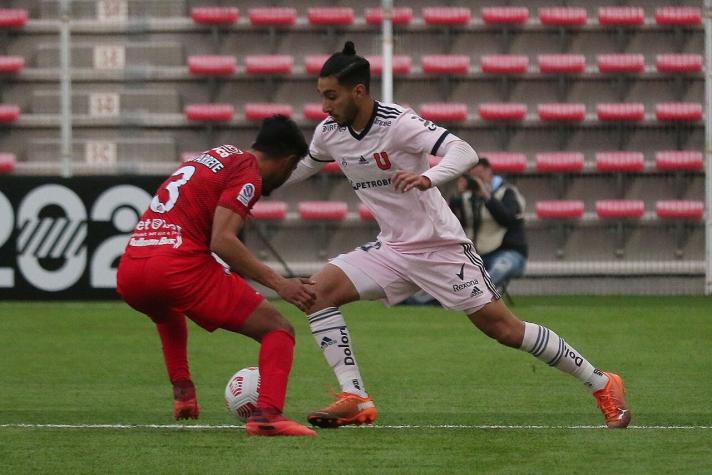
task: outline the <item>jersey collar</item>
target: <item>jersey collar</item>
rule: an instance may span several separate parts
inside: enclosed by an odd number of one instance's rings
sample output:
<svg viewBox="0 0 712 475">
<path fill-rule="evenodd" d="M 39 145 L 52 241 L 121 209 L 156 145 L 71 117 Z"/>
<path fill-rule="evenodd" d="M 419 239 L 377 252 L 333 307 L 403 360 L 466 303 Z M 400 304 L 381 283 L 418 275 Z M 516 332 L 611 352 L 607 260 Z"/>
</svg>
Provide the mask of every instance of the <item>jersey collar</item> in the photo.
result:
<svg viewBox="0 0 712 475">
<path fill-rule="evenodd" d="M 360 133 L 356 133 L 349 125 L 348 130 L 352 137 L 359 141 L 363 139 L 371 129 L 377 113 L 379 104 L 378 102 L 374 100 L 374 105 L 372 113 L 366 126 Z"/>
</svg>

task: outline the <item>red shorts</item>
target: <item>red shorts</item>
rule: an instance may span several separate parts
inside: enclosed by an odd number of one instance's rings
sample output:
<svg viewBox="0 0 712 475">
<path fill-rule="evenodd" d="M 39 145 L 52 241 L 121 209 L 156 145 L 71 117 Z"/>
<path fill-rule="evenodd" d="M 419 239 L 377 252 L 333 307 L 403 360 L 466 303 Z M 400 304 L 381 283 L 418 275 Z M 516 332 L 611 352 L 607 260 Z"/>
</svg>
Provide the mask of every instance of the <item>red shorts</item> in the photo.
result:
<svg viewBox="0 0 712 475">
<path fill-rule="evenodd" d="M 122 256 L 117 273 L 117 291 L 130 306 L 147 315 L 156 323 L 164 322 L 178 315 L 185 315 L 200 326 L 211 332 L 218 328 L 223 328 L 235 331 L 239 329 L 264 299 L 260 294 L 236 274 L 228 272 L 209 255 L 193 255 L 184 257 L 172 255 L 158 255 L 146 258 Z"/>
</svg>

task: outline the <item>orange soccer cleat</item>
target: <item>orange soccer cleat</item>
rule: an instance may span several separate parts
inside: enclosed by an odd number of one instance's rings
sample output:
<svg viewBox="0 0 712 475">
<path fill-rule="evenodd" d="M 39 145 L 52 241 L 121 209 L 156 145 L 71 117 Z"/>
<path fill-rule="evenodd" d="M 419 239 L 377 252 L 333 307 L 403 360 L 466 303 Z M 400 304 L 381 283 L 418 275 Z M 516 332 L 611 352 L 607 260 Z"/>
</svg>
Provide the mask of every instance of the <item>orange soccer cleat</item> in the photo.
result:
<svg viewBox="0 0 712 475">
<path fill-rule="evenodd" d="M 603 372 L 608 376 L 609 380 L 606 386 L 602 389 L 593 393 L 597 401 L 597 405 L 603 414 L 608 428 L 625 428 L 630 424 L 631 418 L 631 413 L 624 398 L 625 392 L 623 381 L 616 373 Z"/>
<path fill-rule="evenodd" d="M 334 428 L 352 424 L 357 425 L 373 423 L 377 417 L 377 411 L 373 402 L 369 396 L 363 397 L 349 393 L 342 393 L 335 395 L 336 401 L 325 408 L 315 411 L 308 415 L 307 419 L 313 425 L 324 428 Z"/>
<path fill-rule="evenodd" d="M 285 417 L 279 412 L 266 409 L 256 409 L 246 422 L 246 430 L 249 435 L 258 436 L 317 436 L 316 432 L 296 422 Z"/>
<path fill-rule="evenodd" d="M 197 400 L 194 386 L 192 381 L 186 380 L 175 381 L 173 385 L 174 401 L 174 417 L 176 420 L 189 419 L 198 419 L 200 409 Z"/>
</svg>

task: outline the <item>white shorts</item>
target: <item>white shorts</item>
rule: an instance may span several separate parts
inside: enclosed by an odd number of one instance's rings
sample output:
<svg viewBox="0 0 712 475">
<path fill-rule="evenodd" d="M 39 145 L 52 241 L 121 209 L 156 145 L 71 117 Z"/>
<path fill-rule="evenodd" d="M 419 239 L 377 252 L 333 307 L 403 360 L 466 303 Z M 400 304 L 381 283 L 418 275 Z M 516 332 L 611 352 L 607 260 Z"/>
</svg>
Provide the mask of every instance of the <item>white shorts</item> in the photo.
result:
<svg viewBox="0 0 712 475">
<path fill-rule="evenodd" d="M 437 249 L 413 254 L 400 253 L 378 241 L 360 247 L 348 253 L 337 256 L 329 262 L 340 268 L 352 282 L 363 300 L 383 299 L 387 305 L 394 305 L 406 299 L 420 289 L 425 290 L 445 307 L 454 310 L 463 311 L 469 315 L 479 310 L 492 300 L 501 298 L 485 269 L 481 258 L 475 252 L 471 242 L 447 245 Z"/>
</svg>

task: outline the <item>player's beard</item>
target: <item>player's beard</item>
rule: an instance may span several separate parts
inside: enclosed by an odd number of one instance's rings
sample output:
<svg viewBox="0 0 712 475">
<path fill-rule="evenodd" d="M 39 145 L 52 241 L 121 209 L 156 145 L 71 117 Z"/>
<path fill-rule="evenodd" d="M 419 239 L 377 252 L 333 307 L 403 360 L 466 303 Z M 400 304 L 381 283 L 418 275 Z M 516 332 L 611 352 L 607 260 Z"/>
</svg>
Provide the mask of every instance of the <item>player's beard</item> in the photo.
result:
<svg viewBox="0 0 712 475">
<path fill-rule="evenodd" d="M 341 127 L 347 127 L 352 125 L 359 111 L 358 107 L 355 102 L 351 101 L 345 108 L 344 112 L 337 117 L 332 116 L 337 123 Z"/>
</svg>

